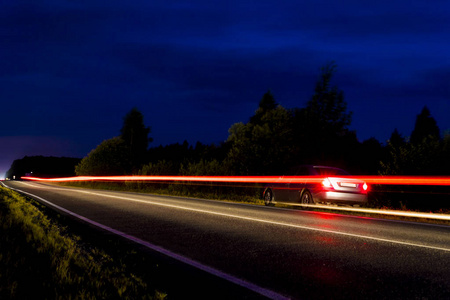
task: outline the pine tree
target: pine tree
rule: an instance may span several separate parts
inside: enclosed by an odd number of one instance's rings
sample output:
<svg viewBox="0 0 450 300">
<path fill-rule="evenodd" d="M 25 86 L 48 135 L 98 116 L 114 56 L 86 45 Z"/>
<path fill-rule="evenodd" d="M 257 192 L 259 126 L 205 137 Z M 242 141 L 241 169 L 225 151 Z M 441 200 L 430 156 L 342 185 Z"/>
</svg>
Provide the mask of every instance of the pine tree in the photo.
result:
<svg viewBox="0 0 450 300">
<path fill-rule="evenodd" d="M 130 150 L 130 158 L 133 164 L 133 168 L 139 168 L 141 164 L 145 162 L 146 152 L 147 154 L 148 144 L 153 140 L 147 136 L 151 131 L 150 127 L 145 127 L 142 113 L 134 107 L 124 118 L 124 122 L 121 131 L 121 137 Z"/>
<path fill-rule="evenodd" d="M 331 86 L 331 79 L 336 69 L 336 65 L 333 63 L 329 63 L 322 68 L 320 78 L 316 83 L 315 92 L 305 109 L 305 118 L 310 128 L 315 128 L 319 134 L 329 133 L 332 134 L 338 134 L 346 130 L 351 122 L 351 112 L 347 112 L 347 105 L 345 101 L 343 92 L 336 86 Z"/>
<path fill-rule="evenodd" d="M 414 129 L 412 132 L 410 140 L 411 143 L 416 145 L 421 143 L 428 139 L 433 139 L 440 140 L 440 131 L 435 120 L 431 115 L 429 110 L 425 105 L 420 114 L 417 116 Z"/>
<path fill-rule="evenodd" d="M 278 104 L 275 100 L 274 96 L 273 95 L 269 89 L 263 96 L 259 104 L 259 106 L 255 113 L 255 115 L 250 118 L 250 122 L 254 124 L 260 124 L 261 122 L 262 117 L 268 112 L 277 108 Z"/>
</svg>

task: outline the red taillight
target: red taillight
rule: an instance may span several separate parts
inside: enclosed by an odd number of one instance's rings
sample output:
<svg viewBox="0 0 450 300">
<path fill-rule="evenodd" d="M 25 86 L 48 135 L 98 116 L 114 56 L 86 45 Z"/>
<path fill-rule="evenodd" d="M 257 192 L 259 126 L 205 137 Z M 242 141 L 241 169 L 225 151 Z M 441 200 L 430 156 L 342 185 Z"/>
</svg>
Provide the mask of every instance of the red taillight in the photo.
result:
<svg viewBox="0 0 450 300">
<path fill-rule="evenodd" d="M 367 191 L 368 189 L 368 185 L 365 183 L 364 182 L 363 186 L 362 186 L 364 191 Z"/>
<path fill-rule="evenodd" d="M 325 178 L 322 182 L 323 187 L 330 188 L 332 187 L 331 181 L 327 178 Z"/>
</svg>

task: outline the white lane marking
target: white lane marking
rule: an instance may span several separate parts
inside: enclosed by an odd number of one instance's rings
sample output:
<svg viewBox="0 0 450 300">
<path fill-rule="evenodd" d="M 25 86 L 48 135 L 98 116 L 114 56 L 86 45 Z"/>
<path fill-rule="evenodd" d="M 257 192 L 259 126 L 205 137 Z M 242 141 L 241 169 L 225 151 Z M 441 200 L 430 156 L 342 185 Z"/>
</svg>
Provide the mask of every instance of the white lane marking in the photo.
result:
<svg viewBox="0 0 450 300">
<path fill-rule="evenodd" d="M 154 205 L 171 208 L 208 214 L 256 222 L 268 224 L 294 228 L 328 233 L 352 237 L 372 240 L 376 241 L 396 244 L 423 248 L 443 251 L 450 252 L 450 248 L 437 247 L 428 245 L 406 242 L 391 239 L 387 239 L 363 235 L 349 233 L 306 226 L 298 225 L 267 220 L 236 215 L 225 213 L 221 213 L 207 210 L 191 208 L 188 207 L 171 204 L 156 202 L 149 200 L 140 200 L 127 197 L 104 194 L 93 192 L 73 189 L 71 191 L 98 196 L 111 198 L 150 205 Z"/>
<path fill-rule="evenodd" d="M 218 277 L 240 286 L 266 297 L 276 300 L 284 300 L 289 298 L 270 290 L 264 288 L 257 285 L 221 271 L 217 269 L 202 264 L 196 261 L 175 253 L 146 241 L 107 226 L 70 211 L 38 196 L 31 193 L 4 185 L 5 187 L 30 196 L 43 202 L 57 209 L 88 223 L 137 243 L 155 251 L 201 270 Z"/>
</svg>

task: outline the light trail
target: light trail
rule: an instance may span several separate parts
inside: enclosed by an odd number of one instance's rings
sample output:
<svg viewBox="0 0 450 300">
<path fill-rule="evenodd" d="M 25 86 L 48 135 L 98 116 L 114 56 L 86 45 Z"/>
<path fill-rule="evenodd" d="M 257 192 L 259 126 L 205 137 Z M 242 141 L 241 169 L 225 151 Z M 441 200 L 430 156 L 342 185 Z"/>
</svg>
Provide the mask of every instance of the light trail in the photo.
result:
<svg viewBox="0 0 450 300">
<path fill-rule="evenodd" d="M 76 176 L 78 177 L 55 178 L 21 177 L 25 180 L 52 182 L 83 181 L 153 181 L 157 182 L 166 181 L 210 182 L 237 183 L 320 183 L 327 177 L 323 176 Z M 450 186 L 450 176 L 442 176 L 339 176 L 339 178 L 345 178 L 361 180 L 369 184 L 388 185 L 423 185 Z"/>
<path fill-rule="evenodd" d="M 353 178 L 365 181 L 365 182 L 370 184 L 387 185 L 425 185 L 430 186 L 428 185 L 445 186 L 450 186 L 450 176 L 357 176 Z"/>
</svg>

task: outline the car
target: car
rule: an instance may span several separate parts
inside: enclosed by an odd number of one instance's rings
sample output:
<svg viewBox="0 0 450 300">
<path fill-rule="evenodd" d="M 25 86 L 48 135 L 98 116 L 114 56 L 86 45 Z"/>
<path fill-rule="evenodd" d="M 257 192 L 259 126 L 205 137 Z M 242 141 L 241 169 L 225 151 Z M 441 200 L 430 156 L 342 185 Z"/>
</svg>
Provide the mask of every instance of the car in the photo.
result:
<svg viewBox="0 0 450 300">
<path fill-rule="evenodd" d="M 265 205 L 272 205 L 278 202 L 291 202 L 303 204 L 332 203 L 340 204 L 359 205 L 366 203 L 368 200 L 368 185 L 363 181 L 358 179 L 352 178 L 350 174 L 342 169 L 326 166 L 302 165 L 291 169 L 290 172 L 282 177 L 283 181 L 276 183 L 268 184 L 265 188 L 263 194 Z"/>
</svg>

